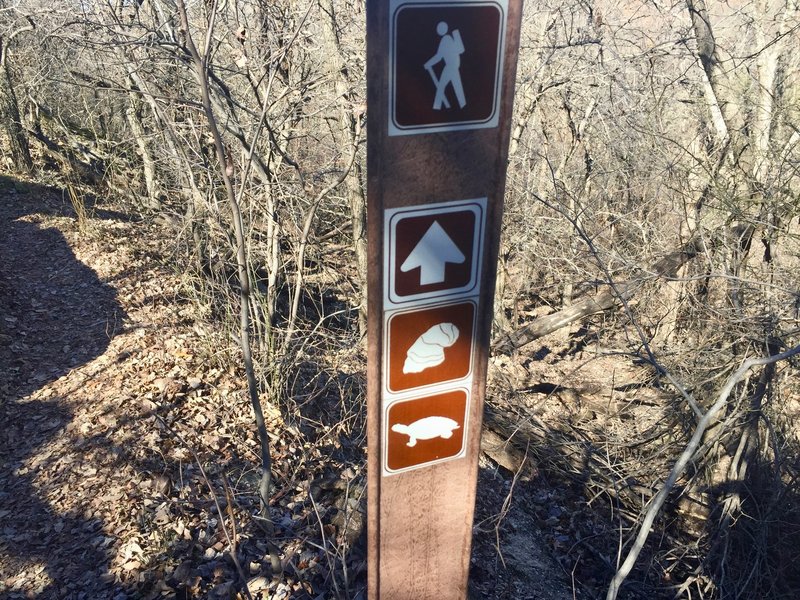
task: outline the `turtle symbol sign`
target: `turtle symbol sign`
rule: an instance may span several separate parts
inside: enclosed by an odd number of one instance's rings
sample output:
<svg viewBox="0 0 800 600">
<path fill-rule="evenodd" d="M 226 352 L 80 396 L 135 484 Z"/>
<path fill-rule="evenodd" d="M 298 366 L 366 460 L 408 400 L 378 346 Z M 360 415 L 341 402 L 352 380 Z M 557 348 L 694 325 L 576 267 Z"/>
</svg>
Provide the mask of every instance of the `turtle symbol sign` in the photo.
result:
<svg viewBox="0 0 800 600">
<path fill-rule="evenodd" d="M 469 392 L 462 387 L 427 396 L 395 401 L 386 407 L 385 460 L 384 467 L 388 473 L 395 473 L 462 456 L 466 437 L 465 424 L 469 402 Z"/>
<path fill-rule="evenodd" d="M 448 439 L 452 437 L 453 431 L 459 428 L 458 423 L 452 419 L 446 417 L 436 416 L 430 416 L 418 420 L 408 425 L 397 423 L 392 426 L 392 431 L 409 436 L 409 440 L 406 445 L 409 447 L 413 447 L 417 444 L 417 440 L 430 440 L 436 438 Z"/>
</svg>

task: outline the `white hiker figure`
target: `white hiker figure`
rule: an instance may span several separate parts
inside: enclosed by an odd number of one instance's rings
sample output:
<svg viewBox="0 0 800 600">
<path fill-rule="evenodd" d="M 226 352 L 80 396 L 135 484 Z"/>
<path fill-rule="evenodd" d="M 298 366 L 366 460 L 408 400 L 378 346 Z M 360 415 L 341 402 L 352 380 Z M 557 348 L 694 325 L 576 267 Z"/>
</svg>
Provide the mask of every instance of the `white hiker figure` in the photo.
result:
<svg viewBox="0 0 800 600">
<path fill-rule="evenodd" d="M 466 104 L 460 73 L 460 56 L 465 50 L 460 34 L 457 29 L 448 34 L 449 27 L 447 23 L 443 21 L 438 23 L 436 30 L 441 39 L 436 54 L 427 61 L 424 66 L 429 73 L 436 87 L 436 93 L 433 105 L 433 110 L 439 110 L 443 107 L 449 109 L 450 105 L 446 95 L 447 86 L 451 85 L 458 101 L 460 108 L 464 108 Z M 433 67 L 443 60 L 444 66 L 438 79 L 435 73 Z"/>
</svg>

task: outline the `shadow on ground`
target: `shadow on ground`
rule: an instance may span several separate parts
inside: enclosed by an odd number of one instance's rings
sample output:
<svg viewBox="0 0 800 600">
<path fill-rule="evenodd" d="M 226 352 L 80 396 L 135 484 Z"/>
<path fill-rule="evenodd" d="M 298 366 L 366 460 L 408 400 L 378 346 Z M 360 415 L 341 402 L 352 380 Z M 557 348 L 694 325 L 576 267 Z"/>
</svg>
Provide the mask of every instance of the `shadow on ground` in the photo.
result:
<svg viewBox="0 0 800 600">
<path fill-rule="evenodd" d="M 488 552 L 478 556 L 478 568 L 496 577 L 523 555 L 515 539 L 520 531 L 537 529 L 574 587 L 577 598 L 605 598 L 609 583 L 632 546 L 644 513 L 696 429 L 683 396 L 665 389 L 643 368 L 616 381 L 610 376 L 605 386 L 595 386 L 610 369 L 607 362 L 593 372 L 584 367 L 602 355 L 598 352 L 563 364 L 561 372 L 538 365 L 532 385 L 529 372 L 515 383 L 497 377 L 485 408 L 484 427 L 505 441 L 508 452 L 535 463 L 536 476 L 528 481 L 505 470 L 509 510 L 497 513 L 498 500 L 482 504 L 494 490 L 487 472 L 480 475 L 477 515 L 486 519 L 482 532 L 497 527 L 499 569 Z M 789 600 L 800 597 L 798 536 L 800 531 L 800 450 L 796 441 L 796 424 L 786 406 L 796 387 L 796 366 L 786 363 L 782 376 L 767 368 L 757 371 L 733 393 L 717 428 L 715 453 L 698 450 L 657 516 L 634 567 L 621 588 L 618 598 L 626 600 L 696 598 Z M 506 597 L 524 598 L 516 589 Z M 643 362 L 631 353 L 632 366 Z M 557 375 L 564 384 L 551 383 Z M 616 374 L 624 372 L 623 360 Z"/>
<path fill-rule="evenodd" d="M 54 191 L 0 177 L 0 424 L 0 540 L 0 594 L 4 597 L 69 598 L 104 598 L 125 597 L 125 593 L 104 582 L 109 560 L 101 530 L 103 524 L 88 513 L 56 514 L 47 495 L 56 488 L 48 484 L 66 466 L 59 463 L 58 441 L 73 418 L 68 402 L 55 396 L 33 395 L 36 391 L 102 354 L 120 328 L 124 316 L 113 289 L 76 258 L 61 231 L 38 224 L 42 216 L 68 214 Z"/>
</svg>

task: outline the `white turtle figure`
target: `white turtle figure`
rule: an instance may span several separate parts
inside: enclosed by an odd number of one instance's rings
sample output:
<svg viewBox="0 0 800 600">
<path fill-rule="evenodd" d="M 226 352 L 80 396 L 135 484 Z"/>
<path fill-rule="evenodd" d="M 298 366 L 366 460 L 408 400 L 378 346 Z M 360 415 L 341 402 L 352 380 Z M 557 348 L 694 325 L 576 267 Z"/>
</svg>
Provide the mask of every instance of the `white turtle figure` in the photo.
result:
<svg viewBox="0 0 800 600">
<path fill-rule="evenodd" d="M 453 431 L 459 428 L 458 423 L 450 418 L 438 416 L 430 416 L 418 420 L 408 425 L 398 423 L 392 426 L 392 431 L 409 436 L 409 440 L 406 445 L 410 447 L 416 446 L 417 440 L 427 440 L 439 437 L 444 439 L 448 439 L 452 437 Z"/>
</svg>

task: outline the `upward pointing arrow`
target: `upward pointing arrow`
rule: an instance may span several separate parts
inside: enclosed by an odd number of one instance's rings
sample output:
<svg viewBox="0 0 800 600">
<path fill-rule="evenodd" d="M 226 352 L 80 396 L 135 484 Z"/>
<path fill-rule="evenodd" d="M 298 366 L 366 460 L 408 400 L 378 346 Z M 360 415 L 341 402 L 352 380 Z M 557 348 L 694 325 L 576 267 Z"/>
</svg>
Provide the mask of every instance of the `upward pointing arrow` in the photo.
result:
<svg viewBox="0 0 800 600">
<path fill-rule="evenodd" d="M 445 281 L 445 267 L 447 263 L 461 264 L 466 260 L 465 256 L 437 221 L 435 220 L 399 268 L 403 273 L 419 267 L 420 271 L 420 285 L 425 285 L 441 283 Z"/>
</svg>

